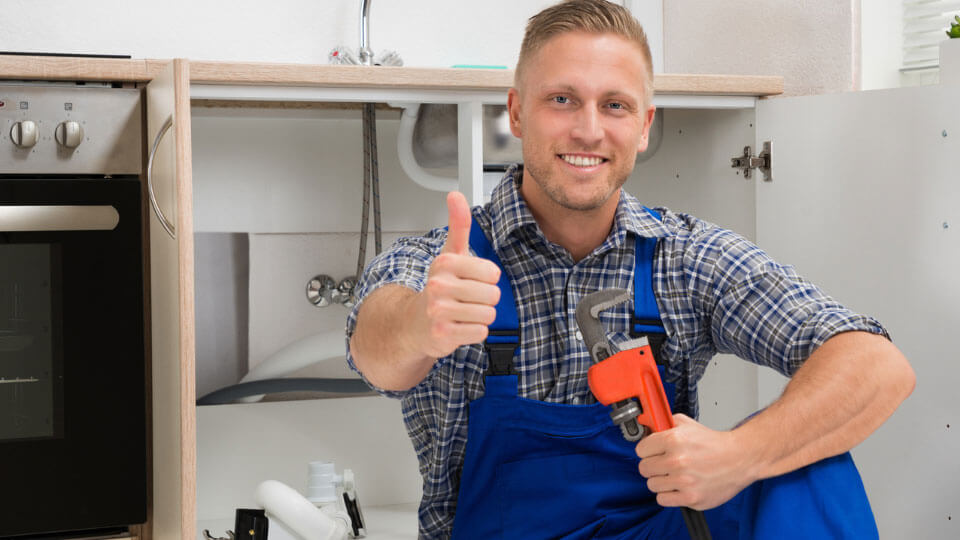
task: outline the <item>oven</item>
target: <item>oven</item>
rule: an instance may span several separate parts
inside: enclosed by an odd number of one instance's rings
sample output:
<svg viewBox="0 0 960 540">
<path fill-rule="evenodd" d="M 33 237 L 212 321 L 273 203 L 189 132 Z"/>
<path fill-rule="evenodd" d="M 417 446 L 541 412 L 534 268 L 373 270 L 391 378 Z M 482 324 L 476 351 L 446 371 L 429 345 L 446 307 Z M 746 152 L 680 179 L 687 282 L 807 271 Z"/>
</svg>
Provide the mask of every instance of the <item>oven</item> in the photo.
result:
<svg viewBox="0 0 960 540">
<path fill-rule="evenodd" d="M 0 84 L 0 480 L 0 537 L 107 534 L 147 520 L 147 462 L 145 326 L 144 317 L 143 190 L 140 183 L 142 124 L 140 90 L 105 86 Z"/>
</svg>

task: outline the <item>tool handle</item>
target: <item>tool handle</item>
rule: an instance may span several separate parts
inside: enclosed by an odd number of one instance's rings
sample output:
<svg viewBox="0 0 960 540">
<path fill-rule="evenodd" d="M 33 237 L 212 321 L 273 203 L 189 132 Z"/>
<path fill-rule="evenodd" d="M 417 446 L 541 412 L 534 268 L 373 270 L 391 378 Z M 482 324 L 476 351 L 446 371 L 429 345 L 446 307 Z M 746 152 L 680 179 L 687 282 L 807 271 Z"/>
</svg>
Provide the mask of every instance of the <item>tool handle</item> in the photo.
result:
<svg viewBox="0 0 960 540">
<path fill-rule="evenodd" d="M 591 366 L 588 371 L 588 383 L 593 394 L 603 405 L 611 405 L 632 398 L 639 400 L 642 412 L 636 417 L 637 422 L 647 427 L 654 432 L 660 432 L 674 427 L 671 409 L 650 346 L 646 345 L 620 352 Z M 690 536 L 692 540 L 711 540 L 711 535 L 704 513 L 684 506 L 681 511 Z"/>
<path fill-rule="evenodd" d="M 704 514 L 704 512 L 685 507 L 681 507 L 681 511 L 690 536 L 692 540 L 713 540 Z"/>
<path fill-rule="evenodd" d="M 640 400 L 641 412 L 637 417 L 637 422 L 647 427 L 654 432 L 660 432 L 674 427 L 670 406 L 650 346 L 646 345 L 620 352 L 590 367 L 588 371 L 588 383 L 593 394 L 603 405 L 611 405 L 624 400 L 634 398 Z"/>
</svg>

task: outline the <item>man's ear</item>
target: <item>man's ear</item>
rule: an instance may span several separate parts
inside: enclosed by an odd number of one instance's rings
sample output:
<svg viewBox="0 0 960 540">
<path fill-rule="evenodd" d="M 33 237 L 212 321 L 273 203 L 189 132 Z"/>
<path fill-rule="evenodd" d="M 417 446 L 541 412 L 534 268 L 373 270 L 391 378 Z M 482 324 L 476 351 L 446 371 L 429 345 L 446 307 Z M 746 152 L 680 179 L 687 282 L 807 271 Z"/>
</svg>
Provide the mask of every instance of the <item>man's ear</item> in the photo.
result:
<svg viewBox="0 0 960 540">
<path fill-rule="evenodd" d="M 638 153 L 644 152 L 647 148 L 649 144 L 649 133 L 654 119 L 656 108 L 651 104 L 648 109 L 644 113 L 645 116 L 644 121 L 644 125 L 641 138 L 638 145 Z"/>
<path fill-rule="evenodd" d="M 510 130 L 513 135 L 518 138 L 522 138 L 522 132 L 520 118 L 520 102 L 519 93 L 516 88 L 510 88 L 508 92 L 507 105 L 507 109 L 509 116 Z"/>
</svg>

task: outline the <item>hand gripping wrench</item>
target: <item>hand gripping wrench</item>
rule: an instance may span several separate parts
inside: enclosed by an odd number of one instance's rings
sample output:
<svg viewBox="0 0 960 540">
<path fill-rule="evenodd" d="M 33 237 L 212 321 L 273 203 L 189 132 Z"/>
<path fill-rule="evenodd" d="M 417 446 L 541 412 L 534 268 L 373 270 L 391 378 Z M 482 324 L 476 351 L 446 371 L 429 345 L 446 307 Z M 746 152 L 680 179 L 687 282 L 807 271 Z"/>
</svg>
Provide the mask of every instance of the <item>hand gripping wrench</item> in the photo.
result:
<svg viewBox="0 0 960 540">
<path fill-rule="evenodd" d="M 648 341 L 645 337 L 631 342 L 634 346 L 618 353 L 608 339 L 599 319 L 599 313 L 610 308 L 632 300 L 631 293 L 622 289 L 609 289 L 589 294 L 582 299 L 576 308 L 576 320 L 584 341 L 594 363 L 588 370 L 588 382 L 592 392 L 599 402 L 612 407 L 611 417 L 614 423 L 619 426 L 625 439 L 629 441 L 637 441 L 650 432 L 660 432 L 674 427 L 670 406 Z M 689 534 L 693 540 L 711 540 L 711 535 L 703 512 L 685 507 L 681 509 Z"/>
</svg>

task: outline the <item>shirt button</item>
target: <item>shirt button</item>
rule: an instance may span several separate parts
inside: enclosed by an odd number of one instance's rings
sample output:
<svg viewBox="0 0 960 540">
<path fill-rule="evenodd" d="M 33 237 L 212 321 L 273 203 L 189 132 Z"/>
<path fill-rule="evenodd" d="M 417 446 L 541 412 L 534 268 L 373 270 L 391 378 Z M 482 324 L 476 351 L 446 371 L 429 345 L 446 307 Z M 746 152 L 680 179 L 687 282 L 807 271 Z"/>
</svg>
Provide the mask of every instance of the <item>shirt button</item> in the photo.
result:
<svg viewBox="0 0 960 540">
<path fill-rule="evenodd" d="M 578 330 L 575 332 L 575 336 L 577 339 L 578 340 L 582 341 L 583 339 L 582 333 Z"/>
</svg>

